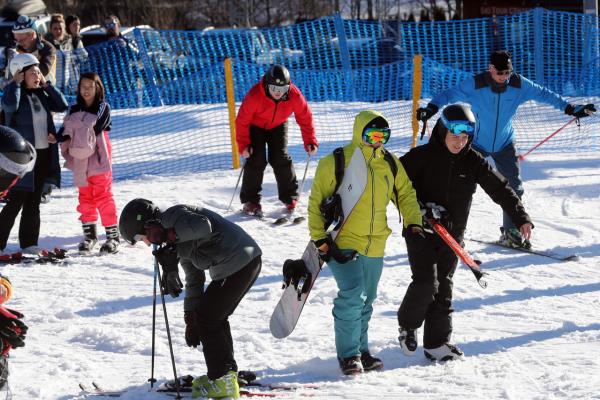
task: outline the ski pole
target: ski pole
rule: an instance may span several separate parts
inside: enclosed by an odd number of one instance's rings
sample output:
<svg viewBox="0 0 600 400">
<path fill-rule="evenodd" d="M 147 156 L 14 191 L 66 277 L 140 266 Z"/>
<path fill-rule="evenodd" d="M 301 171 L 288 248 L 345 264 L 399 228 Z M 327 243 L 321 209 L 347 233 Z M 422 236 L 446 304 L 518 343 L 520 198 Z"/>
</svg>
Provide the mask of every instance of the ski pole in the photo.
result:
<svg viewBox="0 0 600 400">
<path fill-rule="evenodd" d="M 151 385 L 151 389 L 153 388 L 153 384 L 157 381 L 154 377 L 155 350 L 155 338 L 156 316 L 156 310 L 157 288 L 157 281 L 158 277 L 157 273 L 158 269 L 158 262 L 156 258 L 154 260 L 154 274 L 153 297 L 152 325 L 152 338 L 151 372 L 151 376 L 148 380 Z M 156 250 L 157 245 L 153 245 L 153 249 Z"/>
<path fill-rule="evenodd" d="M 162 284 L 159 284 L 161 299 L 165 321 L 167 335 L 170 353 L 174 376 L 175 383 L 177 394 L 176 399 L 181 399 L 182 397 L 180 393 L 180 386 L 175 364 L 174 355 L 171 337 L 166 306 Z M 156 257 L 155 258 L 155 266 L 159 283 L 162 282 L 162 278 Z M 153 245 L 155 251 L 157 246 Z"/>
<path fill-rule="evenodd" d="M 522 162 L 528 154 L 529 154 L 539 147 L 544 143 L 560 132 L 569 125 L 573 122 L 579 118 L 575 117 L 574 117 L 566 123 L 561 127 L 553 133 L 541 141 L 532 148 L 529 151 L 522 155 L 519 155 L 518 158 Z"/>
<path fill-rule="evenodd" d="M 235 196 L 235 194 L 239 185 L 245 166 L 246 162 L 246 161 L 245 159 L 240 170 L 236 184 L 230 202 L 226 211 L 227 213 L 230 209 Z"/>
</svg>

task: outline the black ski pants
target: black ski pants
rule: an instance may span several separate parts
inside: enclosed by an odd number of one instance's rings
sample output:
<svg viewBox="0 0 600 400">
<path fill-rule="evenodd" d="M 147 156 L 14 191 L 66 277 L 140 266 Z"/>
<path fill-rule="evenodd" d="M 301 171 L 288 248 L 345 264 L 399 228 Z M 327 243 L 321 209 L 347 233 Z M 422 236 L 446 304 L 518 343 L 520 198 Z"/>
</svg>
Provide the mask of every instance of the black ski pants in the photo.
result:
<svg viewBox="0 0 600 400">
<path fill-rule="evenodd" d="M 211 282 L 207 287 L 196 310 L 197 316 L 197 326 L 207 367 L 207 374 L 209 379 L 213 380 L 225 375 L 229 370 L 238 371 L 234 356 L 233 342 L 228 318 L 235 310 L 242 299 L 252 286 L 257 278 L 261 269 L 261 257 L 258 256 L 239 271 L 224 279 Z"/>
<path fill-rule="evenodd" d="M 250 202 L 260 203 L 264 171 L 268 162 L 272 167 L 277 183 L 279 200 L 287 204 L 298 198 L 298 184 L 292 160 L 287 151 L 287 121 L 285 123 L 269 130 L 262 129 L 253 125 L 250 126 L 250 134 L 252 153 L 245 163 L 240 198 L 242 203 Z"/>
<path fill-rule="evenodd" d="M 21 248 L 38 245 L 39 234 L 40 230 L 40 206 L 43 186 L 50 167 L 50 149 L 37 149 L 37 158 L 35 163 L 33 172 L 34 176 L 34 188 L 33 192 L 15 189 L 10 190 L 8 194 L 6 203 L 0 212 L 0 250 L 5 249 L 11 231 L 17 216 L 21 211 L 21 216 L 19 228 L 19 242 Z"/>
<path fill-rule="evenodd" d="M 436 235 L 426 233 L 426 245 L 421 249 L 412 249 L 407 241 L 407 247 L 409 260 L 412 273 L 412 281 L 409 286 L 397 314 L 399 325 L 406 329 L 417 329 L 424 323 L 423 344 L 425 348 L 432 349 L 450 341 L 452 330 L 452 302 L 453 276 L 457 266 L 458 259 L 452 250 Z"/>
</svg>

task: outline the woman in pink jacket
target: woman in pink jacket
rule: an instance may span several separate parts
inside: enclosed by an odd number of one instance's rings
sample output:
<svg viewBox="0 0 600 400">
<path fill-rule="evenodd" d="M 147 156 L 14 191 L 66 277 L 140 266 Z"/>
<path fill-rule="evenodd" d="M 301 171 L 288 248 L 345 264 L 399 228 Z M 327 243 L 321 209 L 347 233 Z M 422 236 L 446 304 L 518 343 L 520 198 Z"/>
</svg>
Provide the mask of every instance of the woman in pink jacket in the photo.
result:
<svg viewBox="0 0 600 400">
<path fill-rule="evenodd" d="M 114 253 L 118 252 L 120 242 L 117 222 L 117 212 L 112 190 L 112 163 L 111 148 L 108 132 L 111 128 L 110 106 L 105 102 L 105 91 L 103 83 L 97 74 L 89 72 L 81 75 L 78 85 L 77 103 L 71 107 L 64 121 L 62 134 L 66 140 L 61 143 L 61 150 L 66 162 L 65 166 L 73 171 L 74 182 L 79 188 L 79 204 L 77 208 L 83 227 L 84 239 L 79 245 L 79 252 L 91 252 L 98 242 L 96 224 L 99 214 L 106 231 L 106 240 L 100 248 L 100 253 Z"/>
</svg>

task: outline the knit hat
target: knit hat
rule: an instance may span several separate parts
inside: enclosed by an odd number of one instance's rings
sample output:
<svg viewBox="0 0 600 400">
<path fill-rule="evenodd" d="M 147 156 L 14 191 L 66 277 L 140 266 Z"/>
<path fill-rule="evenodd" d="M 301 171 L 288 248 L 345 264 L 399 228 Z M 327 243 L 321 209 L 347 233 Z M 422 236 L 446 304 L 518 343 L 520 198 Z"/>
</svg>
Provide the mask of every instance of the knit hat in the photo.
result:
<svg viewBox="0 0 600 400">
<path fill-rule="evenodd" d="M 24 33 L 35 32 L 34 25 L 34 20 L 29 17 L 25 15 L 20 15 L 16 21 L 15 22 L 13 26 L 12 32 L 15 33 Z"/>
<path fill-rule="evenodd" d="M 507 51 L 503 50 L 499 50 L 501 51 L 496 51 L 491 54 L 490 58 L 490 62 L 496 69 L 498 71 L 512 70 L 511 54 Z"/>
<path fill-rule="evenodd" d="M 381 116 L 377 116 L 377 117 L 373 119 L 368 123 L 364 127 L 363 131 L 369 128 L 389 128 L 389 124 L 387 120 Z"/>
</svg>

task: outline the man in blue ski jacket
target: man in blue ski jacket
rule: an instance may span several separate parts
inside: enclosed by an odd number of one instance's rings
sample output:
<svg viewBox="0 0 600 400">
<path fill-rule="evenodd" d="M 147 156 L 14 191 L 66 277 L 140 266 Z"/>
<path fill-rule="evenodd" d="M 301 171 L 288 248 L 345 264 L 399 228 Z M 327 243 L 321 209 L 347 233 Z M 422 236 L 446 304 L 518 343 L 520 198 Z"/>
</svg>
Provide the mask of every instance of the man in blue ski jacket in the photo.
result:
<svg viewBox="0 0 600 400">
<path fill-rule="evenodd" d="M 478 122 L 472 146 L 485 157 L 491 156 L 499 172 L 508 180 L 510 185 L 521 199 L 524 192 L 514 139 L 515 133 L 512 123 L 514 115 L 520 105 L 530 100 L 548 104 L 562 110 L 567 114 L 578 118 L 585 117 L 596 111 L 594 104 L 578 105 L 570 104 L 561 96 L 513 71 L 510 52 L 502 50 L 491 53 L 488 70 L 463 81 L 457 86 L 439 93 L 424 107 L 417 109 L 417 119 L 424 122 L 437 113 L 438 109 L 449 103 L 464 102 L 470 104 Z M 502 236 L 500 240 L 503 244 L 515 247 L 531 248 L 529 240 L 523 238 L 506 213 L 503 216 Z"/>
</svg>

